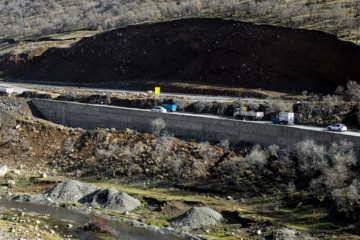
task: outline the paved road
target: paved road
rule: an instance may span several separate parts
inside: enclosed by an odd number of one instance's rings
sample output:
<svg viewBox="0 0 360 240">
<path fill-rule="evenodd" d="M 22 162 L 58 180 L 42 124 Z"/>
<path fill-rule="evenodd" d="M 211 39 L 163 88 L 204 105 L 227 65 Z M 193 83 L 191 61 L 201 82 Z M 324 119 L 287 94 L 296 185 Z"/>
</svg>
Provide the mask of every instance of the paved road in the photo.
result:
<svg viewBox="0 0 360 240">
<path fill-rule="evenodd" d="M 111 89 L 101 88 L 81 87 L 81 88 L 74 86 L 58 85 L 36 84 L 32 83 L 12 82 L 7 82 L 0 78 L 0 86 L 17 87 L 23 88 L 27 86 L 30 87 L 52 88 L 65 89 L 71 89 L 75 91 L 91 91 L 104 92 L 127 93 L 145 93 L 145 91 L 135 91 L 127 90 Z M 198 95 L 192 94 L 173 93 L 161 92 L 160 96 L 181 97 L 185 97 L 190 100 L 196 101 L 200 99 L 207 100 L 226 101 L 233 100 L 239 100 L 239 99 L 243 100 L 262 101 L 260 102 L 267 101 L 279 101 L 275 99 L 248 98 L 243 98 L 227 96 Z M 281 101 L 294 102 L 298 102 L 295 100 L 283 100 Z"/>
<path fill-rule="evenodd" d="M 267 124 L 272 125 L 275 127 L 285 127 L 302 129 L 307 130 L 311 130 L 321 132 L 328 132 L 334 134 L 342 134 L 352 136 L 360 137 L 360 131 L 353 131 L 341 132 L 331 131 L 333 132 L 328 131 L 326 127 L 319 127 L 303 125 L 295 125 L 297 124 L 292 125 L 274 124 L 270 121 L 247 121 L 256 124 Z M 176 114 L 190 116 L 195 116 L 207 118 L 225 119 L 233 121 L 245 121 L 243 120 L 235 119 L 231 117 L 219 116 L 206 114 L 202 114 L 182 113 L 178 113 L 172 112 L 174 113 L 159 113 L 159 115 L 164 114 Z M 151 111 L 149 110 L 143 110 L 146 111 Z"/>
<path fill-rule="evenodd" d="M 80 88 L 72 86 L 47 85 L 43 84 L 22 83 L 12 82 L 7 82 L 0 79 L 0 86 L 12 87 L 16 92 L 20 93 L 24 91 L 29 91 L 34 90 L 29 87 L 53 88 L 66 89 L 72 89 L 78 91 L 92 91 L 105 92 L 128 93 L 145 93 L 142 91 L 133 91 L 113 89 L 87 88 Z M 241 99 L 239 98 L 230 97 L 222 96 L 214 96 L 198 95 L 188 94 L 166 93 L 161 93 L 162 96 L 167 96 L 186 97 L 190 99 L 196 100 L 200 99 L 207 100 L 215 100 L 219 101 L 232 100 L 236 100 Z M 290 127 L 310 130 L 323 132 L 324 131 L 329 131 L 324 127 L 319 127 L 300 125 L 278 125 L 268 121 L 250 121 L 259 124 L 270 124 L 275 126 L 273 127 Z M 198 116 L 210 118 L 222 118 L 231 120 L 236 121 L 243 121 L 228 117 L 211 115 L 203 114 L 179 113 L 166 113 L 169 114 L 177 114 L 193 116 L 195 115 Z M 355 136 L 360 137 L 360 131 L 348 131 L 346 132 L 331 132 L 334 134 L 341 134 Z M 268 101 L 263 99 L 255 99 L 241 98 L 242 100 L 243 100 Z"/>
</svg>

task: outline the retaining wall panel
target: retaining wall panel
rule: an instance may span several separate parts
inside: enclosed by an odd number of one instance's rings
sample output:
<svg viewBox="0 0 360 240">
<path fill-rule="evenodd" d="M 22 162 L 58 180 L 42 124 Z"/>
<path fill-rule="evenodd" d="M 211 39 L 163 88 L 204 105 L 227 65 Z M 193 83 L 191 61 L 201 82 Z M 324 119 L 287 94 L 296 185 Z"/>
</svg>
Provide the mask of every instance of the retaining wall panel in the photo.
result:
<svg viewBox="0 0 360 240">
<path fill-rule="evenodd" d="M 162 118 L 166 121 L 169 132 L 177 136 L 189 136 L 200 139 L 218 140 L 228 139 L 232 142 L 245 141 L 267 145 L 276 144 L 282 146 L 287 146 L 308 139 L 312 139 L 319 143 L 322 143 L 330 146 L 332 142 L 338 142 L 342 139 L 352 141 L 358 153 L 360 150 L 360 138 L 355 136 L 343 135 L 331 132 L 300 129 L 292 127 L 258 123 L 232 119 L 226 119 L 201 116 L 184 115 L 175 113 L 159 113 L 142 110 L 110 106 L 96 105 L 38 99 L 34 99 L 33 103 L 44 116 L 47 119 L 56 123 L 75 127 L 90 128 L 94 128 L 98 127 L 124 129 L 128 128 L 144 132 L 150 130 L 150 122 L 157 118 Z"/>
</svg>

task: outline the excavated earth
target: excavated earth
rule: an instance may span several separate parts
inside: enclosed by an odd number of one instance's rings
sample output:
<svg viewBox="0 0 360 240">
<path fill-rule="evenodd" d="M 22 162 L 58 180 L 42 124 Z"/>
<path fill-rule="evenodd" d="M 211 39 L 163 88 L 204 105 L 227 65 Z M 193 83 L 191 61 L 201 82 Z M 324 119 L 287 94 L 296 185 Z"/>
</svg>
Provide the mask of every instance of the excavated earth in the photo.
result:
<svg viewBox="0 0 360 240">
<path fill-rule="evenodd" d="M 166 22 L 130 26 L 109 31 L 82 39 L 68 48 L 50 48 L 38 56 L 31 51 L 19 55 L 9 54 L 2 55 L 0 65 L 0 77 L 63 82 L 92 83 L 125 83 L 133 88 L 147 90 L 159 84 L 165 92 L 169 83 L 189 83 L 233 87 L 258 88 L 283 92 L 301 92 L 305 90 L 316 93 L 331 93 L 340 85 L 344 85 L 350 80 L 360 81 L 360 48 L 356 45 L 338 40 L 335 36 L 321 32 L 277 27 L 218 19 L 186 19 Z M 176 91 L 172 85 L 170 90 Z"/>
</svg>

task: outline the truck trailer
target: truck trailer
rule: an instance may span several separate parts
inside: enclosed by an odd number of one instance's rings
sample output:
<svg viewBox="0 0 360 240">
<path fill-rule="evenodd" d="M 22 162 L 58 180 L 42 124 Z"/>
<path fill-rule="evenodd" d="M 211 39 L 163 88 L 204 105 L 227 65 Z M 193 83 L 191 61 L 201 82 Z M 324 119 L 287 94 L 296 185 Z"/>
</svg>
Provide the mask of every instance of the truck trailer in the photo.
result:
<svg viewBox="0 0 360 240">
<path fill-rule="evenodd" d="M 292 112 L 280 112 L 278 117 L 277 118 L 273 118 L 272 121 L 275 124 L 285 124 L 290 125 L 294 124 L 294 113 Z"/>
<path fill-rule="evenodd" d="M 162 104 L 162 108 L 163 107 L 169 112 L 175 112 L 177 107 L 176 105 L 172 104 Z"/>
<path fill-rule="evenodd" d="M 238 119 L 242 119 L 247 120 L 245 119 L 252 120 L 261 120 L 264 116 L 264 112 L 247 111 L 247 108 L 235 108 L 233 116 Z"/>
<path fill-rule="evenodd" d="M 10 96 L 13 92 L 14 89 L 12 88 L 0 86 L 0 94 L 3 95 L 8 96 L 8 95 Z"/>
</svg>

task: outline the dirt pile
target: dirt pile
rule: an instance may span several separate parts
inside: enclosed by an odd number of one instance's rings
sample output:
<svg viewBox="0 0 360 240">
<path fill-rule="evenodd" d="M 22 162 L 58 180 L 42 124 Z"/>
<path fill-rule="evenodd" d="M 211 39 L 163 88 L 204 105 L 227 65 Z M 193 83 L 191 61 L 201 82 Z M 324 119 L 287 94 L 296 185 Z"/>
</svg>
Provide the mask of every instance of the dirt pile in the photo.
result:
<svg viewBox="0 0 360 240">
<path fill-rule="evenodd" d="M 269 90 L 284 91 L 333 92 L 338 85 L 343 85 L 350 80 L 360 81 L 360 52 L 359 47 L 353 44 L 337 40 L 335 36 L 316 31 L 299 30 L 217 19 L 184 19 L 180 20 L 151 24 L 145 24 L 130 26 L 102 33 L 82 40 L 68 48 L 50 48 L 40 56 L 29 58 L 25 56 L 11 57 L 4 57 L 0 64 L 0 71 L 2 77 L 7 77 L 38 80 L 87 83 L 122 82 L 138 80 L 137 86 L 140 90 L 145 82 L 150 82 L 154 85 L 159 81 L 200 83 L 236 87 L 259 88 Z"/>
<path fill-rule="evenodd" d="M 209 208 L 205 207 L 194 207 L 189 210 L 183 214 L 171 220 L 171 221 L 179 226 L 194 226 L 203 225 L 216 224 L 220 224 L 223 220 L 223 218 L 221 214 Z"/>
</svg>

